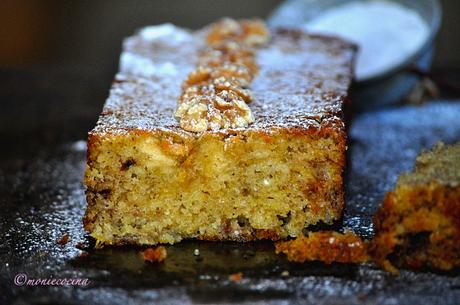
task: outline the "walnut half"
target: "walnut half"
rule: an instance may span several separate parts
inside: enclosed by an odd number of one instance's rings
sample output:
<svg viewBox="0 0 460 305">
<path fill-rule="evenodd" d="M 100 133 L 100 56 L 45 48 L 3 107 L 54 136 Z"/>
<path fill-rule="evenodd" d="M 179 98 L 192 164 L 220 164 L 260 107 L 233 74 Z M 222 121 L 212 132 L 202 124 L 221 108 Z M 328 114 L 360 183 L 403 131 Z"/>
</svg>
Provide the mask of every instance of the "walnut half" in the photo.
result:
<svg viewBox="0 0 460 305">
<path fill-rule="evenodd" d="M 179 105 L 175 113 L 176 117 L 180 119 L 180 126 L 185 130 L 196 132 L 202 132 L 208 130 L 217 130 L 225 128 L 231 128 L 246 127 L 254 121 L 253 114 L 243 98 L 237 91 L 232 90 L 231 86 L 227 88 L 216 88 L 212 83 L 204 88 L 192 87 L 183 94 L 180 100 Z"/>
</svg>

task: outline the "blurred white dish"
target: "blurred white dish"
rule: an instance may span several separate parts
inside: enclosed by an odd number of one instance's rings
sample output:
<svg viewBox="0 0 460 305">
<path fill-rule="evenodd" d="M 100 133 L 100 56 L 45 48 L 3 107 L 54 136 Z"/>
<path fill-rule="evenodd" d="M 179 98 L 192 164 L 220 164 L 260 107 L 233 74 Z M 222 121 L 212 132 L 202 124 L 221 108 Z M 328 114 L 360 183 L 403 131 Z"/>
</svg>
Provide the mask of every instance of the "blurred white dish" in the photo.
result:
<svg viewBox="0 0 460 305">
<path fill-rule="evenodd" d="M 354 108 L 365 110 L 398 102 L 412 89 L 419 79 L 418 75 L 414 74 L 413 70 L 427 71 L 430 69 L 436 35 L 439 29 L 442 17 L 441 8 L 438 0 L 385 0 L 416 12 L 424 21 L 430 31 L 422 43 L 418 43 L 418 48 L 412 52 L 405 52 L 404 57 L 397 60 L 397 64 L 388 66 L 380 71 L 359 77 L 356 85 L 352 93 L 352 97 Z M 268 20 L 270 26 L 303 27 L 327 12 L 341 6 L 354 2 L 369 3 L 373 0 L 287 0 L 274 10 Z M 372 34 L 379 38 L 381 43 L 387 43 L 389 39 L 383 34 L 378 35 Z M 374 28 L 380 23 L 385 22 L 382 17 L 375 17 Z M 349 26 L 354 20 L 343 21 L 343 27 Z M 373 60 L 378 60 L 378 55 L 373 55 Z"/>
<path fill-rule="evenodd" d="M 394 2 L 386 1 L 352 1 L 327 10 L 305 24 L 305 28 L 311 32 L 323 33 L 338 36 L 354 42 L 359 46 L 359 51 L 355 70 L 357 81 L 370 79 L 385 73 L 403 63 L 405 59 L 413 55 L 422 47 L 429 35 L 429 28 L 427 24 L 417 12 Z"/>
</svg>

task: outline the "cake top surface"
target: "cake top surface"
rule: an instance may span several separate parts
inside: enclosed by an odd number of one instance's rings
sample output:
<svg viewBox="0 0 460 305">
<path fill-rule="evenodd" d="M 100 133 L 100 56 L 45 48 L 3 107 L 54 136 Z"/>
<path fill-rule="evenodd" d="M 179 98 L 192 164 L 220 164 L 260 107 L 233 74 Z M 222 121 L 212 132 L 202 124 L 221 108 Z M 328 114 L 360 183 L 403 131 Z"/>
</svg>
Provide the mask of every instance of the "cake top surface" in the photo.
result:
<svg viewBox="0 0 460 305">
<path fill-rule="evenodd" d="M 271 30 L 272 39 L 268 45 L 258 50 L 256 59 L 260 69 L 250 88 L 255 98 L 249 105 L 255 117 L 255 122 L 244 129 L 299 128 L 319 128 L 323 126 L 330 126 L 340 129 L 344 128 L 342 117 L 342 106 L 352 80 L 352 67 L 356 49 L 353 44 L 331 37 L 311 35 L 299 30 L 278 28 Z M 157 26 L 146 27 L 133 36 L 126 39 L 120 61 L 120 71 L 116 76 L 102 113 L 96 126 L 92 133 L 124 133 L 133 129 L 149 131 L 158 130 L 165 130 L 178 133 L 194 134 L 181 129 L 174 115 L 178 98 L 181 93 L 181 85 L 195 65 L 198 53 L 204 47 L 206 29 L 194 32 L 167 24 Z M 231 130 L 205 131 L 208 132 L 227 132 Z"/>
<path fill-rule="evenodd" d="M 441 142 L 434 146 L 432 150 L 424 152 L 417 157 L 417 159 L 413 173 L 402 174 L 398 182 L 398 185 L 419 185 L 428 184 L 432 182 L 436 182 L 446 186 L 455 187 L 460 185 L 460 142 L 453 145 L 446 145 Z"/>
</svg>

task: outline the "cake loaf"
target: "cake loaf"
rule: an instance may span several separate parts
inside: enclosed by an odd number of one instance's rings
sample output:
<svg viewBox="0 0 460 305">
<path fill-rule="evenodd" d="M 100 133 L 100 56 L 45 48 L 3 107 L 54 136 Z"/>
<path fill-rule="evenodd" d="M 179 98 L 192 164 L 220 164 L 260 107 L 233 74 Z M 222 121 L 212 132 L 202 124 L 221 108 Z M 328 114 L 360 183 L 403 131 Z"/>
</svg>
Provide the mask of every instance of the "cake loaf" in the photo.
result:
<svg viewBox="0 0 460 305">
<path fill-rule="evenodd" d="M 331 224 L 340 219 L 344 208 L 344 189 L 343 176 L 346 148 L 346 130 L 343 117 L 343 108 L 352 79 L 352 67 L 356 49 L 354 45 L 336 38 L 311 35 L 300 30 L 275 28 L 270 30 L 271 37 L 268 43 L 256 49 L 257 72 L 249 86 L 253 100 L 248 105 L 254 118 L 248 125 L 196 132 L 184 130 L 174 116 L 184 80 L 195 67 L 201 51 L 205 47 L 207 28 L 194 32 L 167 24 L 145 28 L 125 41 L 119 70 L 96 126 L 89 134 L 85 180 L 88 206 L 83 220 L 85 229 L 101 244 L 142 244 L 175 243 L 183 239 L 222 240 L 246 241 L 260 239 L 278 240 L 283 238 L 300 236 L 310 226 L 320 223 Z"/>
</svg>

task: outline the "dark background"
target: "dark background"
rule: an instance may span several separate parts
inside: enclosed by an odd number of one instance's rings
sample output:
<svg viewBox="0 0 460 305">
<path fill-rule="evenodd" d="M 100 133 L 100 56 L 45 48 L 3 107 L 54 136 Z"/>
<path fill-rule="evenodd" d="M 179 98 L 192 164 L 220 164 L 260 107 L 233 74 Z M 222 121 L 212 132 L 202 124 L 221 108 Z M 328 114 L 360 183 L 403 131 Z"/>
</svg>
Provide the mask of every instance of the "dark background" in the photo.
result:
<svg viewBox="0 0 460 305">
<path fill-rule="evenodd" d="M 75 66 L 90 71 L 109 81 L 116 72 L 122 39 L 131 34 L 138 28 L 146 25 L 170 22 L 186 27 L 197 28 L 224 16 L 241 17 L 250 17 L 255 16 L 266 17 L 282 0 L 235 0 L 231 1 L 213 0 L 88 0 L 71 1 L 67 0 L 1 0 L 0 5 L 0 67 Z M 444 17 L 434 64 L 434 68 L 460 68 L 460 4 L 459 0 L 443 0 Z"/>
</svg>

